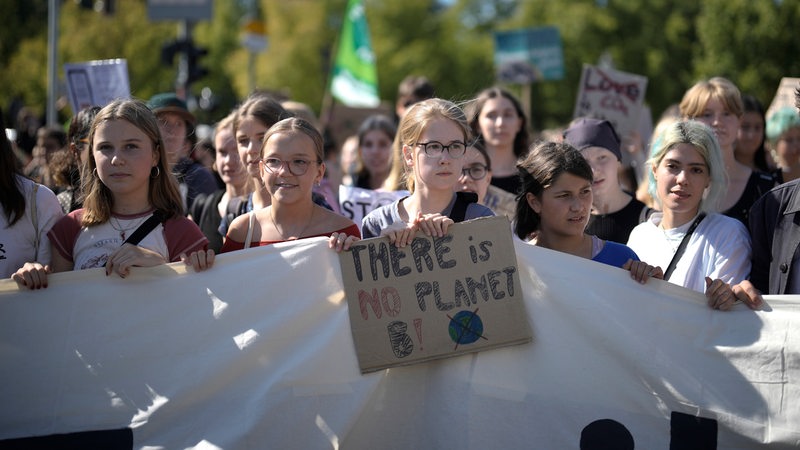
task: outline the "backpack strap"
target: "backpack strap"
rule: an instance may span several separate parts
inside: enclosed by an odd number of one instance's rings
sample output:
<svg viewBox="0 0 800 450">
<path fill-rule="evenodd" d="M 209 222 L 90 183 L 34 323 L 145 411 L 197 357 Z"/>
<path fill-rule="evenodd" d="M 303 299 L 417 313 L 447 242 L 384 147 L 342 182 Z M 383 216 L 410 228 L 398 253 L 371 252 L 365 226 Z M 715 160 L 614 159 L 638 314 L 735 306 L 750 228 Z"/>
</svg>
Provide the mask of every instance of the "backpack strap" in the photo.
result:
<svg viewBox="0 0 800 450">
<path fill-rule="evenodd" d="M 465 218 L 468 206 L 472 203 L 476 203 L 478 199 L 478 195 L 476 193 L 460 191 L 456 193 L 456 199 L 450 214 L 449 217 L 456 223 L 462 222 Z"/>
</svg>

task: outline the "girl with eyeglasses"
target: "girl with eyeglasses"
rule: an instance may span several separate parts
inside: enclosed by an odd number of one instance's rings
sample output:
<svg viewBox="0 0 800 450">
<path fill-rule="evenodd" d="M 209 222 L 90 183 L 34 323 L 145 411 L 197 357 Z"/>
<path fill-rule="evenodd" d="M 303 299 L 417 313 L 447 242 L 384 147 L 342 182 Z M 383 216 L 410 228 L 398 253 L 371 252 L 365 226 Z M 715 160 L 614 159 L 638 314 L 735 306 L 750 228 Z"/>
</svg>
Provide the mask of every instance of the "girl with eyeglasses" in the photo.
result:
<svg viewBox="0 0 800 450">
<path fill-rule="evenodd" d="M 468 146 L 464 159 L 462 174 L 459 178 L 458 182 L 455 186 L 455 191 L 470 192 L 477 194 L 478 198 L 477 202 L 483 204 L 492 178 L 491 165 L 490 159 L 481 138 L 477 138 Z"/>
<path fill-rule="evenodd" d="M 429 236 L 445 236 L 450 225 L 457 221 L 495 215 L 490 209 L 475 202 L 477 197 L 453 192 L 464 167 L 464 158 L 471 133 L 463 111 L 455 103 L 435 98 L 414 104 L 406 113 L 399 124 L 396 141 L 402 150 L 403 162 L 406 169 L 406 186 L 412 194 L 373 211 L 363 218 L 362 233 L 365 238 L 388 236 L 391 242 L 401 248 L 410 244 L 418 230 Z"/>
<path fill-rule="evenodd" d="M 237 217 L 230 225 L 221 253 L 247 248 L 312 237 L 330 237 L 330 246 L 338 250 L 346 249 L 360 237 L 358 226 L 345 217 L 314 203 L 312 196 L 313 186 L 322 180 L 325 169 L 322 137 L 315 127 L 302 118 L 289 118 L 280 121 L 266 131 L 258 160 L 261 180 L 271 199 L 271 205 Z"/>
</svg>

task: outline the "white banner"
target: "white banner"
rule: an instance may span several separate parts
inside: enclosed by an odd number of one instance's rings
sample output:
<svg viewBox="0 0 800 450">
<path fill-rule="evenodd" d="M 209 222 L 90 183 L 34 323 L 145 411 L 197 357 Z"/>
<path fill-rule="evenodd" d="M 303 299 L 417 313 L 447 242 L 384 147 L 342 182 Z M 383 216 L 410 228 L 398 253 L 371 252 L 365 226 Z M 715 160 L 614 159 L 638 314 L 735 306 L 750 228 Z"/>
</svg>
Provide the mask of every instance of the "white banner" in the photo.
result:
<svg viewBox="0 0 800 450">
<path fill-rule="evenodd" d="M 179 264 L 136 270 L 129 278 L 105 277 L 102 268 L 53 275 L 46 290 L 20 292 L 9 280 L 0 283 L 0 440 L 112 429 L 103 448 L 229 449 L 292 448 L 314 449 L 505 448 L 578 448 L 581 439 L 618 437 L 644 449 L 684 448 L 702 439 L 710 449 L 795 448 L 800 444 L 800 297 L 768 297 L 765 310 L 754 312 L 739 304 L 731 313 L 708 310 L 702 295 L 657 280 L 639 286 L 622 270 L 514 241 L 521 281 L 534 342 L 361 375 L 355 354 L 337 257 L 320 238 L 220 255 L 214 268 L 202 273 L 188 272 Z M 59 437 L 73 442 L 91 433 Z M 41 441 L 14 441 L 35 448 Z"/>
</svg>

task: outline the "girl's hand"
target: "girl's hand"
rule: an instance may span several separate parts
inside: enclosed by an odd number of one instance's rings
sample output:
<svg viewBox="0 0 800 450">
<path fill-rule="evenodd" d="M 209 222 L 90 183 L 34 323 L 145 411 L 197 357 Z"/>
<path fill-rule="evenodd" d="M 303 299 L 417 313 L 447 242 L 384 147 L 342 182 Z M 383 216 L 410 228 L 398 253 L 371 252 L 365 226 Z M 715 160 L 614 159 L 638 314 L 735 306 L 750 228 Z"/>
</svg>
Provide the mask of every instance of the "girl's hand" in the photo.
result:
<svg viewBox="0 0 800 450">
<path fill-rule="evenodd" d="M 448 227 L 454 223 L 452 219 L 439 213 L 429 214 L 424 214 L 418 213 L 417 217 L 413 223 L 428 236 L 437 237 L 441 237 L 447 234 Z"/>
<path fill-rule="evenodd" d="M 151 250 L 130 244 L 125 244 L 108 256 L 109 257 L 105 267 L 107 276 L 114 272 L 118 273 L 124 279 L 130 272 L 130 267 L 150 267 L 168 263 L 161 255 Z"/>
<path fill-rule="evenodd" d="M 646 262 L 629 259 L 622 267 L 622 269 L 630 271 L 631 277 L 632 278 L 642 284 L 644 284 L 650 277 L 663 280 L 664 275 L 661 267 L 648 265 Z"/>
<path fill-rule="evenodd" d="M 763 303 L 763 298 L 761 294 L 749 280 L 745 280 L 734 286 L 733 285 L 732 290 L 737 300 L 746 304 L 750 309 L 759 309 Z"/>
<path fill-rule="evenodd" d="M 706 291 L 705 293 L 708 300 L 708 304 L 711 308 L 726 311 L 732 307 L 736 300 L 736 296 L 733 291 L 731 285 L 719 279 L 712 280 L 711 278 L 705 276 L 706 286 Z"/>
<path fill-rule="evenodd" d="M 28 262 L 14 273 L 11 278 L 17 283 L 20 288 L 27 288 L 33 290 L 48 287 L 47 280 L 47 274 L 51 273 L 50 267 L 37 262 Z"/>
<path fill-rule="evenodd" d="M 213 249 L 203 250 L 193 252 L 188 255 L 184 254 L 180 255 L 181 260 L 187 265 L 192 266 L 195 272 L 200 272 L 204 270 L 210 269 L 213 265 L 215 258 L 215 253 Z"/>
<path fill-rule="evenodd" d="M 343 233 L 334 232 L 329 239 L 329 248 L 334 249 L 337 253 L 343 251 L 349 250 L 352 244 L 358 241 L 360 239 L 358 237 L 350 235 Z"/>
<path fill-rule="evenodd" d="M 383 237 L 385 236 L 389 238 L 390 242 L 400 248 L 404 247 L 412 242 L 418 229 L 417 225 L 413 223 L 411 224 L 402 221 L 398 221 L 393 223 L 389 226 L 382 230 L 380 236 Z"/>
</svg>

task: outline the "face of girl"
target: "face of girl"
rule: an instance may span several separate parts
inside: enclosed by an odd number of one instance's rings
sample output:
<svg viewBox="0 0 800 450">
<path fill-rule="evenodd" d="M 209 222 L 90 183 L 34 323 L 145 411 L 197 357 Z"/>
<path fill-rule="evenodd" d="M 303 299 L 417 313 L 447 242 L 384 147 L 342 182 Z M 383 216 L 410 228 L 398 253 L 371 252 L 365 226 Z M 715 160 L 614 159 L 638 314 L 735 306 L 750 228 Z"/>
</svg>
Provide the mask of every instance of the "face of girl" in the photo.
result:
<svg viewBox="0 0 800 450">
<path fill-rule="evenodd" d="M 226 128 L 218 131 L 215 136 L 214 143 L 217 153 L 216 159 L 214 164 L 216 169 L 223 181 L 227 184 L 237 186 L 241 186 L 245 184 L 247 180 L 247 173 L 241 161 L 236 142 L 232 133 L 232 128 Z"/>
<path fill-rule="evenodd" d="M 749 156 L 754 154 L 761 144 L 764 136 L 764 121 L 760 114 L 756 112 L 745 112 L 742 117 L 740 127 L 738 132 L 736 148 L 737 153 L 741 153 Z"/>
<path fill-rule="evenodd" d="M 483 155 L 473 147 L 469 147 L 463 159 L 463 166 L 462 173 L 458 180 L 458 182 L 455 186 L 456 191 L 472 192 L 478 194 L 478 202 L 482 204 L 491 181 L 491 173 L 486 168 L 486 161 Z M 476 180 L 473 177 L 481 173 L 483 174 L 482 178 Z"/>
<path fill-rule="evenodd" d="M 711 127 L 717 138 L 722 149 L 731 149 L 738 135 L 740 120 L 735 114 L 727 110 L 721 101 L 712 97 L 707 103 L 703 111 L 695 119 Z"/>
<path fill-rule="evenodd" d="M 781 168 L 789 168 L 797 166 L 800 161 L 800 127 L 791 127 L 781 135 L 775 147 L 777 156 L 778 163 Z"/>
<path fill-rule="evenodd" d="M 592 184 L 593 197 L 598 200 L 602 200 L 608 197 L 619 185 L 618 174 L 620 164 L 613 152 L 601 147 L 589 147 L 580 151 L 591 167 L 594 180 Z"/>
<path fill-rule="evenodd" d="M 513 146 L 514 140 L 522 125 L 522 120 L 512 102 L 506 98 L 501 96 L 488 99 L 484 104 L 480 112 L 478 122 L 481 133 L 487 145 L 494 146 Z"/>
<path fill-rule="evenodd" d="M 130 196 L 147 196 L 149 192 L 149 184 L 151 169 L 158 165 L 158 154 L 154 149 L 154 143 L 142 130 L 124 119 L 102 121 L 97 127 L 93 139 L 93 145 L 92 154 L 95 160 L 97 168 L 97 173 L 100 179 L 116 197 L 121 195 Z"/>
<path fill-rule="evenodd" d="M 709 169 L 703 157 L 693 145 L 682 143 L 675 146 L 667 152 L 654 170 L 657 194 L 663 209 L 668 210 L 680 219 L 689 220 L 698 213 L 704 190 L 709 186 L 711 181 Z"/>
<path fill-rule="evenodd" d="M 564 172 L 557 177 L 550 187 L 545 188 L 539 197 L 531 193 L 526 194 L 529 206 L 541 217 L 540 232 L 553 235 L 568 236 L 582 236 L 590 217 L 591 205 L 593 200 L 591 182 L 585 179 L 570 173 Z"/>
<path fill-rule="evenodd" d="M 460 177 L 463 166 L 463 154 L 456 157 L 450 155 L 450 149 L 444 150 L 439 154 L 434 156 L 427 155 L 421 143 L 437 142 L 445 146 L 457 143 L 464 144 L 464 135 L 460 127 L 449 119 L 439 118 L 430 122 L 413 147 L 407 145 L 403 145 L 403 152 L 406 163 L 414 172 L 416 189 L 421 190 L 423 189 L 452 192 L 455 185 Z"/>
<path fill-rule="evenodd" d="M 274 202 L 291 203 L 311 200 L 313 185 L 322 179 L 324 172 L 324 164 L 318 162 L 313 140 L 304 134 L 297 132 L 282 132 L 270 136 L 269 140 L 265 143 L 263 160 L 261 164 L 262 179 Z"/>
<path fill-rule="evenodd" d="M 171 166 L 177 163 L 182 157 L 186 155 L 188 147 L 188 142 L 186 138 L 187 132 L 187 125 L 182 116 L 173 112 L 163 112 L 158 114 L 159 129 L 166 148 L 166 153 Z"/>
<path fill-rule="evenodd" d="M 391 159 L 392 153 L 392 141 L 382 130 L 370 130 L 364 135 L 362 144 L 359 149 L 364 166 L 370 174 L 377 174 L 381 175 L 386 174 L 390 171 L 392 163 Z"/>
<path fill-rule="evenodd" d="M 244 155 L 242 159 L 248 173 L 251 177 L 260 178 L 260 172 L 259 163 L 261 154 L 262 140 L 268 129 L 261 121 L 252 116 L 245 116 L 239 122 L 235 136 L 240 155 Z"/>
</svg>

